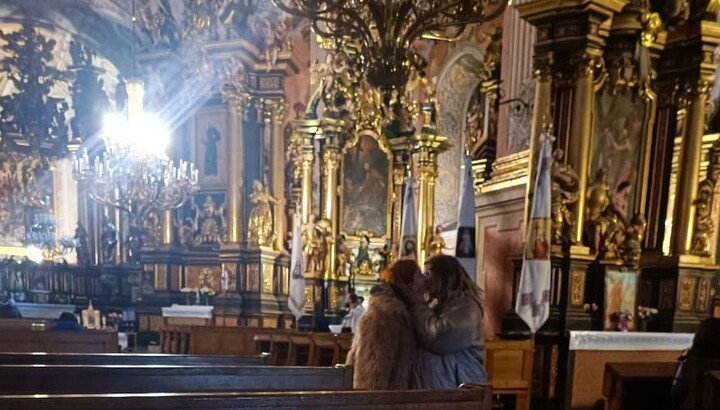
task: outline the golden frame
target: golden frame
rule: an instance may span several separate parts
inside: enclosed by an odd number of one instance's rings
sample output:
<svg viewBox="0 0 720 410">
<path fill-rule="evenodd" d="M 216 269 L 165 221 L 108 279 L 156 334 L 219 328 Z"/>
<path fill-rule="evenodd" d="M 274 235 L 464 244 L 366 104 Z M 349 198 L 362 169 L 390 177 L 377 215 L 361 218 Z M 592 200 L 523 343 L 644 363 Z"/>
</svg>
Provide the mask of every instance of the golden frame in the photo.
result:
<svg viewBox="0 0 720 410">
<path fill-rule="evenodd" d="M 591 110 L 592 116 L 592 139 L 593 143 L 598 137 L 596 133 L 596 123 L 595 112 L 599 97 L 602 92 L 633 94 L 644 102 L 644 111 L 638 157 L 636 165 L 637 177 L 634 193 L 632 200 L 633 208 L 628 210 L 628 220 L 623 222 L 628 222 L 637 214 L 644 214 L 648 199 L 647 183 L 649 179 L 652 143 L 654 124 L 656 119 L 657 97 L 650 84 L 630 83 L 621 83 L 611 84 L 609 75 L 605 73 L 595 85 L 593 102 Z M 593 171 L 594 147 L 591 145 L 588 168 Z M 594 174 L 589 174 L 590 179 L 594 178 Z"/>
<path fill-rule="evenodd" d="M 352 136 L 344 145 L 341 151 L 340 182 L 338 186 L 339 208 L 338 216 L 339 214 L 338 229 L 339 233 L 345 236 L 348 241 L 359 241 L 361 234 L 367 234 L 367 230 L 359 230 L 355 232 L 347 232 L 342 229 L 342 222 L 345 215 L 344 197 L 345 156 L 348 150 L 355 147 L 363 136 L 372 138 L 377 142 L 380 149 L 386 156 L 388 163 L 388 169 L 386 187 L 387 206 L 389 207 L 392 203 L 393 185 L 392 177 L 393 161 L 393 156 L 389 146 L 385 137 L 372 130 L 363 130 L 354 132 Z M 379 237 L 370 237 L 371 243 L 383 243 L 391 237 L 392 227 L 392 213 L 386 208 L 385 233 Z"/>
</svg>

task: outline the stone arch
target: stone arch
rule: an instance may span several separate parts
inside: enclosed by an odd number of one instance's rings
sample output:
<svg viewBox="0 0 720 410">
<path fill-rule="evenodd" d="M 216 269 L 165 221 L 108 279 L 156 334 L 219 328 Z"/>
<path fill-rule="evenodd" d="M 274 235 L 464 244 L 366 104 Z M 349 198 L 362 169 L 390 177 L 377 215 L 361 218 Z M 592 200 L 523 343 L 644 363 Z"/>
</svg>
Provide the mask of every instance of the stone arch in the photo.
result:
<svg viewBox="0 0 720 410">
<path fill-rule="evenodd" d="M 437 95 L 439 108 L 438 129 L 442 135 L 447 136 L 452 146 L 449 150 L 441 154 L 438 159 L 438 179 L 436 184 L 435 223 L 442 225 L 445 229 L 455 226 L 457 221 L 459 192 L 461 175 L 460 168 L 462 164 L 466 115 L 471 98 L 480 83 L 479 73 L 485 56 L 485 50 L 479 44 L 469 43 L 455 48 L 440 71 L 437 83 Z"/>
</svg>

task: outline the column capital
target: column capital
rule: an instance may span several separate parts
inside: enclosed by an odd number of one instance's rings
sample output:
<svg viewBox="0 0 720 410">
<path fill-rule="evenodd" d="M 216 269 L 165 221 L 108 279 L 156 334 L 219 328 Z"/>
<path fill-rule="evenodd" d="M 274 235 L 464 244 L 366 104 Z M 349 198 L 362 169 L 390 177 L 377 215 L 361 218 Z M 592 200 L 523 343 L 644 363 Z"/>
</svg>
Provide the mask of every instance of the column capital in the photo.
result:
<svg viewBox="0 0 720 410">
<path fill-rule="evenodd" d="M 234 89 L 223 89 L 221 93 L 223 102 L 227 104 L 232 112 L 245 120 L 247 119 L 247 113 L 252 103 L 253 96 L 243 91 L 239 91 Z"/>
</svg>

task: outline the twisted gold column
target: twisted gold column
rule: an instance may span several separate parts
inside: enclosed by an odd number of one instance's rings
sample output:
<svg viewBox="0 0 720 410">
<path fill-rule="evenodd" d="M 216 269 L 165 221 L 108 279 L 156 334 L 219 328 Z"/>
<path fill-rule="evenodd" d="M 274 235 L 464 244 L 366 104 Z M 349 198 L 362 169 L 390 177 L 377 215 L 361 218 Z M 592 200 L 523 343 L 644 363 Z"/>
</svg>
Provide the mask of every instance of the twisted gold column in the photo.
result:
<svg viewBox="0 0 720 410">
<path fill-rule="evenodd" d="M 342 120 L 324 119 L 320 121 L 324 137 L 323 155 L 322 153 L 323 163 L 324 189 L 323 194 L 325 199 L 323 202 L 323 218 L 330 220 L 330 240 L 328 248 L 328 252 L 324 275 L 325 279 L 337 280 L 336 259 L 337 250 L 336 247 L 336 238 L 338 234 L 338 209 L 339 205 L 338 200 L 338 174 L 340 159 L 340 142 L 343 138 L 344 133 L 346 129 L 346 125 Z"/>
</svg>

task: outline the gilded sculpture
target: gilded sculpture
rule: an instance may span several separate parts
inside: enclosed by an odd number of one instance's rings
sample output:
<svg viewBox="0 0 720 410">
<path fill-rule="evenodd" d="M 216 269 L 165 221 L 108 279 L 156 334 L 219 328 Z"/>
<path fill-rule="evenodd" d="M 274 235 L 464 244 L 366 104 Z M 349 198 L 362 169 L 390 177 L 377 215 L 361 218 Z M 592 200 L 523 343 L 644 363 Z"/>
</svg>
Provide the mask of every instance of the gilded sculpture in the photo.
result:
<svg viewBox="0 0 720 410">
<path fill-rule="evenodd" d="M 624 237 L 624 241 L 619 247 L 619 255 L 627 265 L 635 266 L 639 265 L 642 249 L 642 245 L 644 240 L 647 223 L 645 217 L 641 214 L 636 214 L 632 219 L 626 228 Z"/>
<path fill-rule="evenodd" d="M 330 235 L 331 231 L 330 226 L 330 221 L 324 218 L 319 221 L 315 222 L 315 216 L 311 214 L 307 222 L 302 228 L 303 257 L 305 270 L 306 274 L 313 275 L 319 275 L 323 273 L 327 264 L 326 259 L 328 255 L 328 251 L 329 243 L 332 239 Z"/>
<path fill-rule="evenodd" d="M 250 215 L 248 225 L 248 242 L 254 246 L 263 246 L 272 247 L 275 240 L 275 234 L 273 231 L 273 218 L 271 206 L 277 203 L 277 200 L 268 193 L 264 185 L 259 180 L 253 180 L 253 190 L 249 198 L 250 202 L 253 206 Z"/>
<path fill-rule="evenodd" d="M 712 181 L 706 179 L 701 181 L 698 187 L 697 197 L 693 203 L 695 206 L 695 221 L 691 252 L 696 255 L 701 256 L 710 256 L 710 244 L 714 230 L 715 224 L 712 218 L 712 201 L 715 185 Z"/>
<path fill-rule="evenodd" d="M 586 194 L 586 203 L 587 233 L 586 235 L 588 244 L 592 252 L 599 253 L 602 234 L 605 229 L 605 222 L 603 219 L 603 213 L 610 203 L 609 186 L 607 183 L 604 168 L 598 170 L 593 182 L 588 188 Z"/>
<path fill-rule="evenodd" d="M 351 271 L 354 267 L 353 262 L 354 255 L 351 249 L 347 246 L 345 236 L 343 235 L 339 235 L 336 242 L 336 259 L 337 257 L 336 266 L 336 277 L 347 277 L 351 276 Z"/>
<path fill-rule="evenodd" d="M 426 249 L 427 257 L 430 257 L 438 255 L 442 255 L 444 250 L 451 250 L 452 248 L 447 247 L 444 238 L 441 236 L 443 227 L 439 224 L 433 231 L 433 227 L 428 227 L 428 233 L 426 239 Z"/>
<path fill-rule="evenodd" d="M 225 215 L 225 202 L 218 207 L 215 201 L 211 195 L 206 195 L 202 207 L 198 207 L 193 199 L 191 205 L 195 215 L 191 225 L 194 228 L 193 235 L 192 245 L 196 246 L 223 243 L 227 240 L 227 225 Z M 181 240 L 188 245 L 188 241 L 187 222 L 179 228 Z"/>
<path fill-rule="evenodd" d="M 561 149 L 556 149 L 553 153 L 552 178 L 552 186 L 551 190 L 552 200 L 553 236 L 553 243 L 558 244 L 574 244 L 573 226 L 574 228 L 573 217 L 570 207 L 579 200 L 579 184 L 577 174 L 570 165 L 563 162 L 565 152 Z"/>
</svg>

